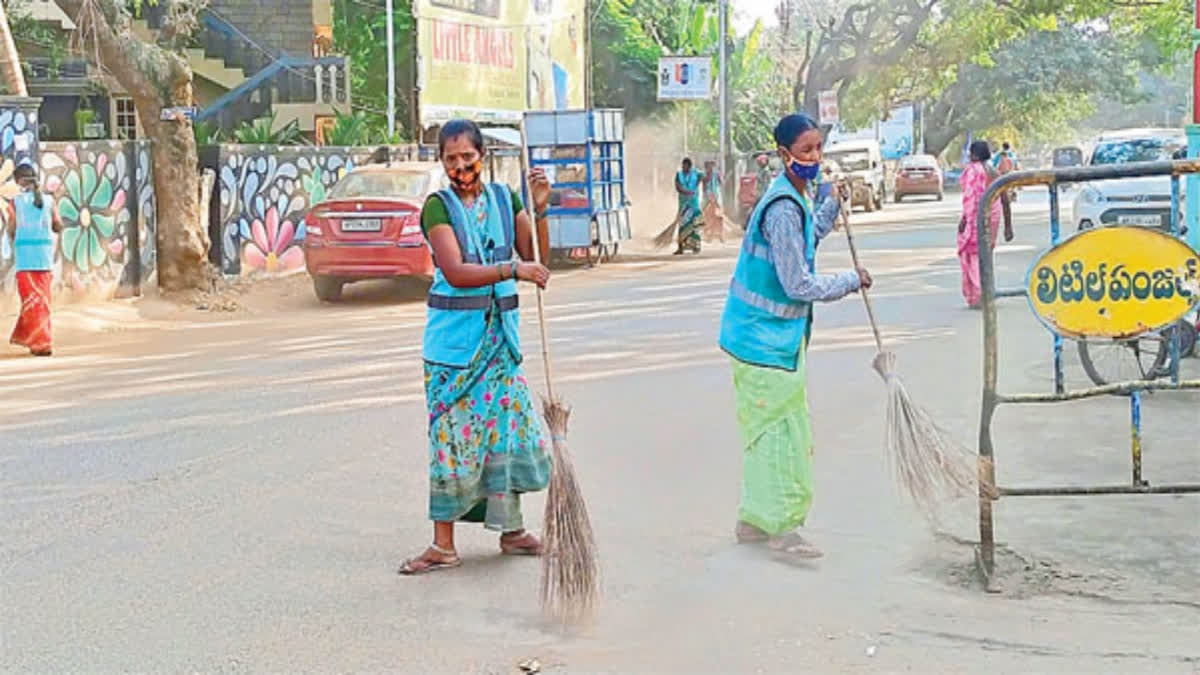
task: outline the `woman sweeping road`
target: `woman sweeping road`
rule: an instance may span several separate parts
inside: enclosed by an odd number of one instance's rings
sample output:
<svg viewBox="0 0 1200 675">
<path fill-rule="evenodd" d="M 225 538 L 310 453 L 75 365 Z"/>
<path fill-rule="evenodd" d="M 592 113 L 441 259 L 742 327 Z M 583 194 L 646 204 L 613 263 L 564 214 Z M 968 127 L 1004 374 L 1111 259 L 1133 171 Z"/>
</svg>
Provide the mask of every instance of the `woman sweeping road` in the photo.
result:
<svg viewBox="0 0 1200 675">
<path fill-rule="evenodd" d="M 27 348 L 36 356 L 50 356 L 52 352 L 52 339 L 50 309 L 53 260 L 55 244 L 52 232 L 60 232 L 61 226 L 50 195 L 43 195 L 39 189 L 36 170 L 30 160 L 24 158 L 13 173 L 21 191 L 12 200 L 8 221 L 11 225 L 7 235 L 11 238 L 15 255 L 16 281 L 21 302 L 19 317 L 10 340 L 11 344 Z"/>
<path fill-rule="evenodd" d="M 512 555 L 541 555 L 541 541 L 523 528 L 520 495 L 546 489 L 551 469 L 545 438 L 520 363 L 517 280 L 545 287 L 551 273 L 533 259 L 533 224 L 518 195 L 504 184 L 484 184 L 481 175 L 485 150 L 481 130 L 472 122 L 457 119 L 444 125 L 439 136 L 439 155 L 453 186 L 430 197 L 422 208 L 422 224 L 437 266 L 429 296 L 423 352 L 429 427 L 430 520 L 434 521 L 433 544 L 417 557 L 405 561 L 398 572 L 407 576 L 460 566 L 454 542 L 455 521 L 478 522 L 499 533 L 500 552 Z M 544 174 L 535 168 L 529 178 L 538 221 L 544 220 L 551 187 Z M 549 251 L 548 232 L 544 222 L 539 226 L 540 251 Z"/>
<path fill-rule="evenodd" d="M 690 159 L 685 157 L 682 162 L 680 171 L 676 173 L 675 186 L 678 196 L 677 220 L 678 224 L 678 246 L 675 255 L 681 255 L 687 250 L 699 254 L 701 246 L 701 229 L 704 224 L 700 198 L 701 174 L 695 170 Z"/>
<path fill-rule="evenodd" d="M 822 553 L 795 530 L 805 523 L 813 497 L 812 440 L 806 389 L 806 348 L 811 329 L 813 303 L 834 301 L 872 284 L 870 275 L 863 268 L 830 275 L 815 275 L 816 242 L 830 232 L 840 208 L 841 191 L 834 191 L 819 213 L 813 213 L 809 191 L 821 165 L 823 137 L 816 122 L 806 114 L 794 114 L 781 119 L 773 134 L 786 170 L 772 182 L 750 217 L 722 318 L 720 345 L 732 358 L 737 418 L 743 445 L 743 484 L 736 534 L 739 543 L 767 542 L 771 549 L 795 558 L 818 558 Z"/>
<path fill-rule="evenodd" d="M 977 223 L 978 210 L 983 195 L 997 174 L 990 164 L 991 156 L 990 149 L 985 141 L 974 141 L 969 148 L 970 162 L 964 170 L 960 179 L 962 187 L 962 215 L 958 226 L 957 249 L 962 275 L 962 294 L 970 309 L 979 309 L 982 291 L 979 274 Z M 995 246 L 999 223 L 1004 219 L 1005 241 L 1011 241 L 1013 237 L 1011 222 L 1005 215 L 1001 197 L 992 202 L 989 214 L 991 242 Z"/>
</svg>

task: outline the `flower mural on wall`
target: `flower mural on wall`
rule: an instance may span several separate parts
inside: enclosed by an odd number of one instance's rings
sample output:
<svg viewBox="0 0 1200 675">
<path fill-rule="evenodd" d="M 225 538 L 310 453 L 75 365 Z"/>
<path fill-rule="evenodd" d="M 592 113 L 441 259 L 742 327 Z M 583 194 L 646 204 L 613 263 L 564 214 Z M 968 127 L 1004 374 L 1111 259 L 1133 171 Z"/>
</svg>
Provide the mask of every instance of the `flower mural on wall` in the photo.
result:
<svg viewBox="0 0 1200 675">
<path fill-rule="evenodd" d="M 300 270 L 304 265 L 304 256 L 302 250 L 297 241 L 295 224 L 288 220 L 281 220 L 279 213 L 275 206 L 270 206 L 263 219 L 255 219 L 250 226 L 250 239 L 243 251 L 243 264 L 252 269 L 272 274 L 284 274 Z"/>
<path fill-rule="evenodd" d="M 66 191 L 58 199 L 57 206 L 64 225 L 61 244 L 63 257 L 83 274 L 102 268 L 109 260 L 120 261 L 124 252 L 124 243 L 121 237 L 113 237 L 117 232 L 118 216 L 123 214 L 122 225 L 128 221 L 128 211 L 124 210 L 126 195 L 124 186 L 114 189 L 113 171 L 105 172 L 109 158 L 103 154 L 95 155 L 91 162 L 79 163 L 75 157 L 75 152 L 65 152 L 68 162 L 75 165 L 66 171 L 61 182 Z"/>
<path fill-rule="evenodd" d="M 342 148 L 249 147 L 223 146 L 218 172 L 221 221 L 220 238 L 222 271 L 227 275 L 256 271 L 281 274 L 299 270 L 303 267 L 304 214 L 310 206 L 324 201 L 333 185 L 368 154 L 357 151 L 353 154 Z M 279 224 L 272 235 L 270 224 L 273 220 Z"/>
</svg>

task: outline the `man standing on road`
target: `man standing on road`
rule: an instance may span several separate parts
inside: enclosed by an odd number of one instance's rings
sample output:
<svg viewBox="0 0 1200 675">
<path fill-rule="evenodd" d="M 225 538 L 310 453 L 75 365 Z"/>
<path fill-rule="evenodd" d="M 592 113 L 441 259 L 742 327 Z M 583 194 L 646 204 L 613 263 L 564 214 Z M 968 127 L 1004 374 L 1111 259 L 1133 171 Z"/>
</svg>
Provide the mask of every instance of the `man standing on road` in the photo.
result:
<svg viewBox="0 0 1200 675">
<path fill-rule="evenodd" d="M 863 268 L 825 276 L 815 274 L 816 241 L 828 234 L 841 207 L 841 191 L 833 191 L 819 213 L 813 213 L 810 191 L 821 167 L 823 137 L 816 121 L 804 113 L 785 116 L 773 132 L 784 167 L 750 217 L 722 318 L 719 346 L 732 357 L 738 425 L 743 445 L 743 486 L 735 537 L 742 543 L 767 543 L 773 550 L 793 558 L 820 558 L 821 552 L 796 531 L 806 520 L 813 496 L 812 441 L 806 390 L 805 354 L 811 327 L 813 303 L 834 301 L 872 284 L 871 275 Z"/>
</svg>

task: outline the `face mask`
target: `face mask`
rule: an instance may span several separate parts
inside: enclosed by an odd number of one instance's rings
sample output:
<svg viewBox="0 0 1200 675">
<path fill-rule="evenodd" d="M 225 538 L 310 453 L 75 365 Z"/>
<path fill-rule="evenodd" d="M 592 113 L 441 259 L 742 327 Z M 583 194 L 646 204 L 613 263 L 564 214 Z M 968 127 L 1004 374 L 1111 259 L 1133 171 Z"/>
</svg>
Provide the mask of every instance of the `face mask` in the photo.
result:
<svg viewBox="0 0 1200 675">
<path fill-rule="evenodd" d="M 793 175 L 800 179 L 807 181 L 814 181 L 820 174 L 820 163 L 805 164 L 793 159 L 789 163 L 789 169 Z"/>
<path fill-rule="evenodd" d="M 461 168 L 451 169 L 446 172 L 454 187 L 462 191 L 467 192 L 473 191 L 479 182 L 482 170 L 482 158 Z"/>
</svg>

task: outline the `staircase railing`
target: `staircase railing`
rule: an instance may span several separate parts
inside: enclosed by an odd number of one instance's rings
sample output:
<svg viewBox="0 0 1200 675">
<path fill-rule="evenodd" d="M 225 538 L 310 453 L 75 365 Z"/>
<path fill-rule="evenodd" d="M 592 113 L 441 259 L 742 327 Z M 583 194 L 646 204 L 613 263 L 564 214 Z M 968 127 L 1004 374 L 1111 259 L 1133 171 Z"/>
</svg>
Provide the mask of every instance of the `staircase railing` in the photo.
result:
<svg viewBox="0 0 1200 675">
<path fill-rule="evenodd" d="M 197 121 L 216 120 L 221 128 L 230 128 L 239 121 L 265 116 L 276 104 L 299 103 L 349 104 L 350 99 L 348 88 L 349 76 L 346 57 L 339 56 L 318 58 L 281 56 L 198 113 Z"/>
</svg>

